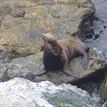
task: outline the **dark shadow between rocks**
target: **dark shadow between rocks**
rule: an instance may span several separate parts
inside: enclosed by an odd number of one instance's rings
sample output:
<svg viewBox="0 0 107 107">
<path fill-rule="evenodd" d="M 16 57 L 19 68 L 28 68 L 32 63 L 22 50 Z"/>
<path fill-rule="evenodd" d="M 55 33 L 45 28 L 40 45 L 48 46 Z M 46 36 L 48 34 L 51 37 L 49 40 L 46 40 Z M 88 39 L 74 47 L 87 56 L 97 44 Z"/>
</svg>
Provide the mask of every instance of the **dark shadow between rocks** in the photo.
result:
<svg viewBox="0 0 107 107">
<path fill-rule="evenodd" d="M 95 88 L 98 88 L 99 89 L 102 82 L 104 80 L 107 73 L 107 64 L 105 67 L 98 69 L 94 72 L 87 75 L 79 79 L 76 79 L 67 83 L 74 85 L 75 85 L 80 88 L 89 92 L 93 92 Z"/>
</svg>

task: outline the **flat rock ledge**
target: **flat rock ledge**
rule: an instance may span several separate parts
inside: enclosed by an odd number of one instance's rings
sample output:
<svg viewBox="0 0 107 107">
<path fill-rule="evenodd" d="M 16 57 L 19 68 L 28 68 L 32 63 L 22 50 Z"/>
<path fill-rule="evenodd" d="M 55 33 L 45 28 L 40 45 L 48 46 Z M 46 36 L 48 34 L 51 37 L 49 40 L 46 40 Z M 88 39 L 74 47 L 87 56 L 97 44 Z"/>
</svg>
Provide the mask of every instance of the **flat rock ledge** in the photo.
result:
<svg viewBox="0 0 107 107">
<path fill-rule="evenodd" d="M 48 81 L 41 82 L 39 83 L 35 83 L 25 79 L 19 78 L 15 78 L 7 82 L 4 82 L 0 83 L 0 106 L 3 107 L 67 107 L 101 107 L 101 106 L 94 98 L 90 97 L 88 93 L 87 92 L 80 89 L 75 86 L 63 84 L 58 86 L 56 86 L 52 83 Z"/>
</svg>

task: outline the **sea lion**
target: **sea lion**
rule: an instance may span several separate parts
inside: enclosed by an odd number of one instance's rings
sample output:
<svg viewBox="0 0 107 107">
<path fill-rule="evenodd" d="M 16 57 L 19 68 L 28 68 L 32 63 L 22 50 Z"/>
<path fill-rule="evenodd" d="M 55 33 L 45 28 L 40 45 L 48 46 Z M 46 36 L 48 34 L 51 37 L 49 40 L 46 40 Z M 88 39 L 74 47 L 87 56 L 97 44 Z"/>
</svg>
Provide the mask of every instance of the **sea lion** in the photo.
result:
<svg viewBox="0 0 107 107">
<path fill-rule="evenodd" d="M 79 74 L 78 76 L 75 72 L 71 72 L 71 70 L 69 68 L 69 62 L 74 58 L 80 56 L 82 56 L 83 60 L 82 58 L 82 64 L 84 68 L 88 63 L 88 57 L 87 53 L 88 47 L 84 44 L 81 42 L 79 42 L 71 38 L 56 40 L 56 38 L 52 35 L 49 33 L 45 33 L 47 34 L 43 34 L 44 46 L 44 50 L 43 59 L 44 67 L 46 71 L 53 70 L 61 70 L 66 74 L 70 76 L 72 76 L 78 78 L 79 78 Z"/>
</svg>

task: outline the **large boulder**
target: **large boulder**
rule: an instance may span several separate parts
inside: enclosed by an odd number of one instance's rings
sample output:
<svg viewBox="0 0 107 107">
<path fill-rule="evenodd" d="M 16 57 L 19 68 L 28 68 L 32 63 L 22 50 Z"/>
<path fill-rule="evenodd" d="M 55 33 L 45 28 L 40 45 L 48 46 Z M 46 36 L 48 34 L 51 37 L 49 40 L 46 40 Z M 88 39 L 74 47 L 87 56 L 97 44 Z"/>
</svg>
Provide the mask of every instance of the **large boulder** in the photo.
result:
<svg viewBox="0 0 107 107">
<path fill-rule="evenodd" d="M 80 89 L 75 86 L 63 84 L 59 86 L 56 86 L 50 82 L 46 81 L 38 83 L 31 82 L 28 80 L 20 78 L 16 78 L 6 82 L 0 83 L 0 106 L 3 107 L 66 107 L 64 106 L 73 107 L 101 107 L 100 103 L 90 96 L 87 92 Z"/>
<path fill-rule="evenodd" d="M 74 33 L 77 33 L 79 30 L 79 26 L 83 25 L 84 20 L 86 17 L 88 21 L 89 19 L 90 18 L 85 16 L 91 16 L 94 12 L 95 10 L 93 5 L 91 1 L 89 0 L 42 0 L 0 0 L 0 48 L 4 49 L 6 51 L 16 53 L 23 55 L 35 53 L 39 52 L 43 44 L 43 40 L 42 42 L 41 37 L 42 33 L 48 32 L 53 33 L 59 37 L 61 38 L 64 36 L 70 36 Z M 81 23 L 82 20 L 82 25 Z"/>
</svg>

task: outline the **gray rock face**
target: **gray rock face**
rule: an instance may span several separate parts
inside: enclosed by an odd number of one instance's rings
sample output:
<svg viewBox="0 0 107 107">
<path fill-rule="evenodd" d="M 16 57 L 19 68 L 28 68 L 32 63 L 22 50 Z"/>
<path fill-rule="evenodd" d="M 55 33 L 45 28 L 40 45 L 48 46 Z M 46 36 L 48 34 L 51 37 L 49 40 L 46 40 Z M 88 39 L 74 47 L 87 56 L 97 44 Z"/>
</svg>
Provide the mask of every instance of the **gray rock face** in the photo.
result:
<svg viewBox="0 0 107 107">
<path fill-rule="evenodd" d="M 28 80 L 20 78 L 16 78 L 9 81 L 8 82 L 0 83 L 0 106 L 3 107 L 62 107 L 69 106 L 69 107 L 73 106 L 78 107 L 76 106 L 83 107 L 101 107 L 101 105 L 96 101 L 92 98 L 90 97 L 88 93 L 74 86 L 63 84 L 59 86 L 56 86 L 50 82 L 46 81 L 38 83 L 35 83 L 31 82 Z"/>
</svg>

